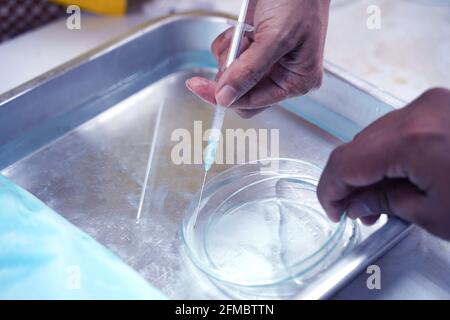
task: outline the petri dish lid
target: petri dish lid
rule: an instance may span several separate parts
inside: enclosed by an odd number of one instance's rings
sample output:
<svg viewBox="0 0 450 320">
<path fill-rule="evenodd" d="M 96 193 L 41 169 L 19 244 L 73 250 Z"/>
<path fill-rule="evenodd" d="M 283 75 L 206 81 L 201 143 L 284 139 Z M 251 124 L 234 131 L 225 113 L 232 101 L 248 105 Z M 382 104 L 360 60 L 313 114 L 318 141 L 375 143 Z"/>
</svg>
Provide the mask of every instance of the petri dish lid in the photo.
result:
<svg viewBox="0 0 450 320">
<path fill-rule="evenodd" d="M 196 210 L 198 195 L 193 200 L 185 216 L 182 227 L 182 236 L 189 258 L 211 278 L 225 284 L 245 288 L 277 287 L 287 282 L 302 283 L 318 275 L 339 257 L 353 241 L 354 225 L 344 217 L 337 224 L 330 221 L 317 200 L 316 191 L 317 183 L 322 170 L 314 165 L 302 161 L 289 159 L 267 159 L 236 166 L 211 179 L 205 188 L 204 196 L 197 214 Z"/>
</svg>

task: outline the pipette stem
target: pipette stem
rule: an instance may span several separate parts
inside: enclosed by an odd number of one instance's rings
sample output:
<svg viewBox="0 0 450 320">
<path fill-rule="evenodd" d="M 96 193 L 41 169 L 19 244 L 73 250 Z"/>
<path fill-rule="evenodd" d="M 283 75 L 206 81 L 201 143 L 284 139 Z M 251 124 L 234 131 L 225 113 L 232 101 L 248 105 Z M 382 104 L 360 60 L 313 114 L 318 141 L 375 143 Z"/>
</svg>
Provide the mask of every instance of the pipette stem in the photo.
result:
<svg viewBox="0 0 450 320">
<path fill-rule="evenodd" d="M 226 109 L 225 107 L 217 105 L 215 109 L 209 138 L 207 147 L 205 151 L 204 164 L 205 172 L 198 203 L 195 213 L 194 222 L 194 228 L 195 228 L 202 199 L 208 171 L 210 170 L 215 160 L 218 145 L 220 140 Z M 229 52 L 225 66 L 227 69 L 235 61 L 239 54 L 241 41 L 245 32 L 247 31 L 246 18 L 250 0 L 243 0 L 237 24 L 236 23 L 234 34 L 231 43 Z"/>
</svg>

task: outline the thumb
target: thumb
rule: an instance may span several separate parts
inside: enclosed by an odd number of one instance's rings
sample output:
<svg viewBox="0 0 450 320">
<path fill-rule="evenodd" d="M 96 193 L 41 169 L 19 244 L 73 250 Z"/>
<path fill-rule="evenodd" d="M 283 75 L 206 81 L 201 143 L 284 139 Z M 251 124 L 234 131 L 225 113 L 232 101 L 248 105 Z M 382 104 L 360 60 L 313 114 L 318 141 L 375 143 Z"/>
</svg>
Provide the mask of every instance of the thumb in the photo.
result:
<svg viewBox="0 0 450 320">
<path fill-rule="evenodd" d="M 415 186 L 405 179 L 390 179 L 369 187 L 361 189 L 356 191 L 349 197 L 348 216 L 353 219 L 381 214 L 395 215 L 406 220 L 414 222 L 413 216 L 418 207 L 420 207 L 420 200 L 423 195 Z"/>
<path fill-rule="evenodd" d="M 279 46 L 274 45 L 274 41 L 269 40 L 269 36 L 262 40 L 259 35 L 256 41 L 252 42 L 248 49 L 236 60 L 233 63 L 228 69 L 224 71 L 218 82 L 216 93 L 216 99 L 219 105 L 227 107 L 230 106 L 254 87 L 271 69 L 285 53 Z"/>
</svg>

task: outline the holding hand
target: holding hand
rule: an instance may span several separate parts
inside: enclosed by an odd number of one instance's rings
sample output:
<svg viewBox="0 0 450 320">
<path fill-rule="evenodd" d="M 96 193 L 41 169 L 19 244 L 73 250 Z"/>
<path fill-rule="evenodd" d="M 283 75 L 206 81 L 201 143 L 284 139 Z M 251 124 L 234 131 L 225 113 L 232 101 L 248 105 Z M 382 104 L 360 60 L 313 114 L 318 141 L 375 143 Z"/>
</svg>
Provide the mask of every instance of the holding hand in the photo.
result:
<svg viewBox="0 0 450 320">
<path fill-rule="evenodd" d="M 333 152 L 325 169 L 318 187 L 318 198 L 331 219 L 337 221 L 346 209 L 350 218 L 359 218 L 367 224 L 375 223 L 381 213 L 394 215 L 416 224 L 438 236 L 450 240 L 450 91 L 443 89 L 434 89 L 427 92 L 403 109 L 392 112 L 381 118 L 357 135 L 353 141 L 338 148 Z"/>
<path fill-rule="evenodd" d="M 329 0 L 312 1 L 308 0 L 253 0 L 250 5 L 247 22 L 254 26 L 255 30 L 251 33 L 247 33 L 242 42 L 241 55 L 227 70 L 223 70 L 227 57 L 234 29 L 227 30 L 216 39 L 212 46 L 212 51 L 219 64 L 219 71 L 215 81 L 197 77 L 187 81 L 188 88 L 207 102 L 233 108 L 237 113 L 246 118 L 253 116 L 273 104 L 293 96 L 305 94 L 312 89 L 320 86 L 323 72 L 323 54 L 328 20 Z"/>
</svg>

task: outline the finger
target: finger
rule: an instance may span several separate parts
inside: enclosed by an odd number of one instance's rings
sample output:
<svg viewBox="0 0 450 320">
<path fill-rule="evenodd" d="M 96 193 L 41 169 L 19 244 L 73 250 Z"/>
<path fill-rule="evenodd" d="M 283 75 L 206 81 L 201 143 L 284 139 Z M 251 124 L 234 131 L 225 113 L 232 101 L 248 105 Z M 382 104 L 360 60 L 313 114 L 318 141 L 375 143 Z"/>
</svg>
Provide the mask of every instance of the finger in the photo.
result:
<svg viewBox="0 0 450 320">
<path fill-rule="evenodd" d="M 387 179 L 382 182 L 369 187 L 360 189 L 350 195 L 348 216 L 353 219 L 369 217 L 381 214 L 395 215 L 409 221 L 418 222 L 416 217 L 418 209 L 423 207 L 424 195 L 419 189 L 406 179 Z"/>
<path fill-rule="evenodd" d="M 231 27 L 222 33 L 214 40 L 212 45 L 211 50 L 217 61 L 222 60 L 224 65 L 232 39 L 234 34 L 235 28 Z M 250 1 L 247 12 L 247 16 L 246 23 L 250 25 L 254 24 L 254 14 L 256 7 L 257 1 Z M 241 45 L 239 55 L 248 48 L 253 38 L 253 33 L 245 33 L 240 45 Z M 225 59 L 222 57 L 225 56 Z"/>
<path fill-rule="evenodd" d="M 367 226 L 371 226 L 375 224 L 379 219 L 381 215 L 371 215 L 373 216 L 369 216 L 361 217 L 360 220 L 363 224 Z"/>
<path fill-rule="evenodd" d="M 430 206 L 426 204 L 426 195 L 418 188 L 410 182 L 397 180 L 387 183 L 384 187 L 385 196 L 389 210 L 388 214 L 394 215 L 413 223 L 421 225 L 427 210 L 423 208 L 430 208 Z"/>
<path fill-rule="evenodd" d="M 318 194 L 319 200 L 331 219 L 337 221 L 346 207 L 348 207 L 348 198 L 353 191 L 357 188 L 362 188 L 370 186 L 380 182 L 386 178 L 407 178 L 407 170 L 402 166 L 406 164 L 401 161 L 402 153 L 399 147 L 399 138 L 395 136 L 385 135 L 380 135 L 377 140 L 367 141 L 364 139 L 359 139 L 338 148 L 333 152 L 322 174 L 318 187 Z"/>
<path fill-rule="evenodd" d="M 216 80 L 220 79 L 221 76 L 226 69 L 226 64 L 228 59 L 229 51 L 229 46 L 228 45 L 222 52 L 218 53 L 218 57 L 216 59 L 218 63 L 218 67 L 219 73 L 216 77 Z M 238 55 L 239 56 L 246 50 L 248 49 L 251 43 L 250 37 L 246 36 L 242 39 L 240 46 L 240 49 Z"/>
<path fill-rule="evenodd" d="M 215 105 L 216 103 L 215 96 L 216 82 L 205 78 L 199 77 L 194 77 L 186 81 L 186 85 L 188 89 L 199 97 L 204 101 L 211 104 Z"/>
<path fill-rule="evenodd" d="M 269 108 L 267 107 L 263 107 L 265 108 L 261 108 L 253 110 L 248 110 L 236 109 L 235 112 L 241 117 L 245 119 L 247 119 L 251 118 L 264 111 Z"/>
<path fill-rule="evenodd" d="M 211 46 L 211 50 L 213 54 L 217 61 L 219 61 L 219 59 L 224 53 L 228 52 L 228 48 L 230 47 L 231 40 L 233 36 L 234 28 L 229 28 L 218 36 L 213 42 Z"/>
<path fill-rule="evenodd" d="M 228 60 L 229 47 L 227 47 L 220 53 L 217 54 L 219 55 L 216 59 L 218 63 L 218 72 L 215 77 L 215 81 L 218 82 L 226 68 L 227 58 Z M 242 40 L 240 52 L 246 51 L 249 46 L 251 42 L 250 42 L 249 38 L 245 37 L 244 36 L 243 42 Z"/>
<path fill-rule="evenodd" d="M 305 71 L 301 69 L 293 67 L 289 69 L 281 63 L 286 58 L 281 58 L 280 63 L 276 63 L 271 69 L 265 78 L 263 79 L 231 106 L 235 108 L 245 109 L 250 109 L 272 105 L 292 96 L 302 95 L 307 93 L 312 89 L 320 86 L 323 72 L 320 64 L 311 70 Z M 286 60 L 283 64 L 287 64 Z"/>
<path fill-rule="evenodd" d="M 315 88 L 320 87 L 322 80 L 322 76 L 323 74 L 322 69 L 317 69 L 316 71 L 309 73 L 302 73 L 294 69 L 296 68 L 288 69 L 280 63 L 273 67 L 269 75 L 272 80 L 280 87 L 284 89 L 289 97 L 307 94 L 310 91 Z"/>
<path fill-rule="evenodd" d="M 211 50 L 216 58 L 216 60 L 225 52 L 227 52 L 231 42 L 234 32 L 235 28 L 231 27 L 222 33 L 214 40 L 212 45 Z M 250 25 L 254 25 L 254 13 L 256 9 L 257 1 L 250 1 L 247 12 L 247 16 L 246 23 Z M 243 52 L 247 48 L 250 42 L 249 40 L 253 38 L 252 37 L 253 33 L 245 33 L 244 38 L 241 44 L 241 49 Z M 247 43 L 247 47 L 245 45 Z M 242 47 L 244 46 L 244 50 Z"/>
<path fill-rule="evenodd" d="M 322 52 L 320 48 L 320 42 L 309 40 L 296 48 L 280 59 L 279 68 L 272 71 L 272 78 L 279 83 L 286 83 L 292 87 L 291 91 L 296 95 L 302 95 L 307 93 L 311 90 L 321 86 L 323 75 L 323 60 Z"/>
<path fill-rule="evenodd" d="M 249 47 L 223 74 L 219 80 L 216 95 L 216 99 L 219 104 L 226 107 L 230 106 L 255 86 L 271 69 L 276 62 L 286 53 L 286 49 L 279 46 L 275 46 L 269 37 L 264 38 L 260 37 L 251 43 Z"/>
<path fill-rule="evenodd" d="M 381 182 L 367 187 L 359 188 L 354 191 L 348 196 L 348 200 L 349 206 L 347 210 L 348 217 L 354 219 L 385 213 L 390 214 L 392 210 L 389 205 L 388 201 L 386 197 L 386 191 L 384 187 L 387 182 L 383 181 Z"/>
<path fill-rule="evenodd" d="M 247 93 L 232 105 L 231 108 L 235 108 L 243 110 L 249 110 L 267 107 L 280 102 L 288 98 L 293 95 L 297 94 L 298 91 L 297 86 L 303 80 L 297 78 L 298 76 L 278 65 L 275 65 L 268 76 L 263 79 Z"/>
<path fill-rule="evenodd" d="M 281 101 L 288 97 L 288 92 L 286 91 L 270 78 L 269 77 L 263 79 L 253 88 L 232 105 L 230 108 L 235 109 L 246 110 L 250 110 L 268 107 Z"/>
</svg>

